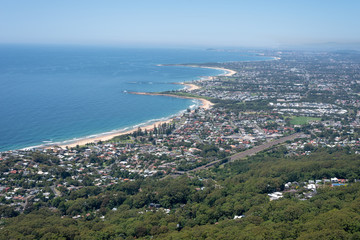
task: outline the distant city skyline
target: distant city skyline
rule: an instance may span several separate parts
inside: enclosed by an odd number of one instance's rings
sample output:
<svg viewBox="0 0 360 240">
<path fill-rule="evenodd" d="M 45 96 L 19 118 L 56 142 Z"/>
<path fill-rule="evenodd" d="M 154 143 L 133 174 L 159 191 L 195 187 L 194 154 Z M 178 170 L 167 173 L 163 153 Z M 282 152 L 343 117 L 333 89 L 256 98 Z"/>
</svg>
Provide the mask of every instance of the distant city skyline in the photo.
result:
<svg viewBox="0 0 360 240">
<path fill-rule="evenodd" d="M 111 0 L 103 1 L 87 0 L 71 1 L 67 0 L 57 1 L 37 0 L 25 1 L 1 0 L 0 5 L 0 43 L 55 44 L 142 46 L 172 47 L 177 46 L 232 47 L 273 47 L 307 45 L 312 44 L 317 45 L 332 43 L 347 45 L 360 45 L 360 33 L 358 29 L 360 18 L 358 12 L 360 8 L 360 1 L 353 0 L 347 1 L 326 0 L 309 1 L 311 0 L 296 1 L 276 0 L 268 1 L 264 0 L 246 1 L 225 0 L 221 1 L 208 0 L 184 1 L 155 0 L 151 1 L 140 0 L 128 1 Z"/>
</svg>

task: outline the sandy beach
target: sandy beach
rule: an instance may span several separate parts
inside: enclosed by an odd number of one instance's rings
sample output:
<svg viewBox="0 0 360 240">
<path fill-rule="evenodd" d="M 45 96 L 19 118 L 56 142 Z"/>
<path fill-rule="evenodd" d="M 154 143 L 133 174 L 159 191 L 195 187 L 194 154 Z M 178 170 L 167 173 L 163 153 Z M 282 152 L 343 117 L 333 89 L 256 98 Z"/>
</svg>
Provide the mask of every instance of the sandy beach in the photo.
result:
<svg viewBox="0 0 360 240">
<path fill-rule="evenodd" d="M 83 145 L 90 143 L 95 143 L 101 141 L 107 141 L 117 136 L 129 134 L 133 133 L 133 132 L 138 130 L 137 126 L 136 128 L 126 131 L 118 131 L 94 137 L 86 138 L 65 144 L 57 145 L 63 148 L 69 147 L 70 148 Z M 190 99 L 196 99 L 200 100 L 202 104 L 198 107 L 206 109 L 210 109 L 214 104 L 207 100 L 199 98 L 177 96 L 168 94 L 144 93 L 140 92 L 137 92 L 132 94 L 145 95 L 154 95 L 167 96 L 183 98 Z M 172 122 L 173 118 L 170 118 L 170 119 L 162 121 L 158 121 L 154 123 L 144 126 L 141 127 L 142 130 L 152 130 L 154 127 L 154 125 L 158 126 L 164 123 L 168 123 Z M 193 85 L 197 87 L 199 86 Z M 50 148 L 52 147 L 47 147 Z"/>
<path fill-rule="evenodd" d="M 117 136 L 123 135 L 130 134 L 138 130 L 137 126 L 136 128 L 126 131 L 117 131 L 106 134 L 100 136 L 87 138 L 82 139 L 72 142 L 66 144 L 58 145 L 56 146 L 59 146 L 63 148 L 70 147 L 68 148 L 76 147 L 77 145 L 81 146 L 90 143 L 95 143 L 101 141 L 107 141 Z M 172 118 L 169 119 L 164 121 L 159 121 L 152 124 L 141 127 L 142 130 L 153 130 L 155 124 L 157 126 L 165 123 L 169 123 L 174 119 Z M 52 147 L 47 147 L 50 148 Z"/>
<path fill-rule="evenodd" d="M 194 90 L 200 89 L 200 87 L 194 84 L 188 83 L 182 82 L 184 83 L 178 83 L 178 84 L 186 86 L 186 89 L 191 91 Z"/>
<path fill-rule="evenodd" d="M 230 76 L 228 77 L 232 76 L 237 73 L 236 71 L 229 69 L 217 67 L 206 67 L 194 65 L 189 65 L 189 67 L 195 67 L 206 68 L 220 70 L 226 71 L 226 73 L 224 74 L 217 75 L 220 76 Z"/>
<path fill-rule="evenodd" d="M 187 65 L 177 64 L 169 65 L 161 64 L 156 65 L 159 66 L 179 66 L 186 67 L 203 68 L 213 69 L 225 71 L 227 72 L 224 74 L 217 75 L 220 76 L 232 76 L 237 73 L 236 71 L 229 69 L 218 67 L 213 67 L 197 65 Z M 215 77 L 213 76 L 209 76 L 209 78 Z"/>
<path fill-rule="evenodd" d="M 63 148 L 70 148 L 83 145 L 90 143 L 95 143 L 101 141 L 107 141 L 117 136 L 123 135 L 130 134 L 138 130 L 137 126 L 136 128 L 126 131 L 118 131 L 107 134 L 100 135 L 95 137 L 84 138 L 76 141 L 70 142 L 65 144 L 57 145 Z M 132 92 L 132 94 L 144 95 L 163 96 L 175 97 L 189 99 L 196 99 L 201 101 L 201 105 L 198 107 L 205 109 L 210 109 L 214 104 L 209 101 L 205 99 L 192 97 L 180 96 L 168 94 L 153 93 L 137 92 Z M 230 69 L 221 68 L 217 67 L 206 67 L 194 65 L 188 65 L 189 67 L 193 67 L 208 68 L 227 71 L 225 73 L 218 76 L 232 76 L 237 72 Z M 155 124 L 157 126 L 165 123 L 169 123 L 174 119 L 170 118 L 170 119 L 164 121 L 160 121 L 141 127 L 142 130 L 152 130 Z M 193 90 L 200 89 L 200 87 L 192 83 L 182 82 L 184 83 L 177 83 L 185 86 L 189 90 Z M 213 77 L 209 75 L 209 77 L 202 80 L 204 81 Z"/>
</svg>

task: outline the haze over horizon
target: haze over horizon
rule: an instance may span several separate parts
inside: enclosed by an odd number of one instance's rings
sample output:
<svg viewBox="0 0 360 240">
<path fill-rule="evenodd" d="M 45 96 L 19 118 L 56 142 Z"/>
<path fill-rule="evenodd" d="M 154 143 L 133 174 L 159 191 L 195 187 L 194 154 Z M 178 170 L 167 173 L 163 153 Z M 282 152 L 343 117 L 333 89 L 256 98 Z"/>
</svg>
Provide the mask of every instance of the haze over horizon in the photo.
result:
<svg viewBox="0 0 360 240">
<path fill-rule="evenodd" d="M 360 19 L 358 12 L 360 8 L 360 2 L 353 0 L 344 2 L 332 0 L 322 0 L 314 1 L 306 0 L 299 2 L 281 0 L 269 1 L 262 0 L 250 1 L 244 1 L 226 0 L 222 1 L 204 0 L 192 1 L 186 0 L 177 2 L 161 0 L 149 1 L 142 0 L 128 1 L 118 1 L 114 0 L 102 1 L 89 0 L 71 1 L 49 1 L 41 0 L 27 1 L 21 0 L 17 1 L 3 0 L 0 4 L 0 44 L 69 44 L 92 45 L 161 46 L 246 47 L 268 47 L 320 45 L 327 43 L 351 46 L 360 46 L 360 33 L 357 29 Z"/>
</svg>

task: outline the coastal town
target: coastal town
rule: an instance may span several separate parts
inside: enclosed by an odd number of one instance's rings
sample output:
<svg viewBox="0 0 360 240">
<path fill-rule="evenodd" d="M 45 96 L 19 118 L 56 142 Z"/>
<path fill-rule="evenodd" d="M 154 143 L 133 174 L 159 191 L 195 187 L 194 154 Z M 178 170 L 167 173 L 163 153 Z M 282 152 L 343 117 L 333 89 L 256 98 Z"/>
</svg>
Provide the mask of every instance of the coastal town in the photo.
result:
<svg viewBox="0 0 360 240">
<path fill-rule="evenodd" d="M 287 0 L 267 1 L 117 1 L 18 1 L 0 0 L 1 35 L 0 42 L 0 240 L 310 240 L 360 240 L 360 30 L 360 1 L 291 1 Z"/>
<path fill-rule="evenodd" d="M 96 195 L 122 184 L 145 180 L 176 178 L 180 176 L 210 181 L 211 177 L 206 175 L 206 169 L 225 165 L 229 162 L 240 161 L 258 153 L 263 153 L 268 150 L 281 152 L 286 158 L 309 156 L 322 149 L 345 149 L 355 155 L 360 154 L 360 130 L 359 89 L 356 85 L 360 82 L 359 65 L 355 57 L 335 53 L 326 55 L 288 52 L 270 52 L 278 58 L 273 61 L 228 63 L 205 66 L 232 70 L 226 74 L 195 81 L 181 90 L 155 94 L 192 98 L 202 103 L 198 108 L 188 109 L 183 113 L 168 120 L 121 134 L 114 134 L 105 138 L 90 139 L 65 146 L 46 146 L 32 149 L 14 150 L 2 152 L 0 156 L 0 203 L 3 217 L 11 217 L 23 212 L 28 212 L 37 206 L 50 206 L 55 209 L 62 207 L 54 203 L 59 199 L 70 201 L 77 194 Z M 301 200 L 307 200 L 316 195 L 317 189 L 355 184 L 360 176 L 347 179 L 337 175 L 324 174 L 315 179 L 304 179 L 300 178 L 284 183 L 265 191 L 269 201 L 278 200 L 290 195 Z M 62 214 L 75 219 L 84 217 L 80 212 L 67 208 Z M 162 204 L 152 203 L 151 207 L 161 208 Z M 87 215 L 95 212 L 89 209 Z M 118 209 L 115 203 L 113 211 Z"/>
</svg>

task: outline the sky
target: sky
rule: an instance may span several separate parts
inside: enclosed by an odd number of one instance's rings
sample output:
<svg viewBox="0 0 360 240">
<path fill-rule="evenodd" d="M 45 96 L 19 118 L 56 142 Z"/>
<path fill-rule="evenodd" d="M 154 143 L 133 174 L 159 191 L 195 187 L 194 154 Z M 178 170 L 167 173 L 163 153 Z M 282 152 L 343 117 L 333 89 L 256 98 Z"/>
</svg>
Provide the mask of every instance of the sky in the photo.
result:
<svg viewBox="0 0 360 240">
<path fill-rule="evenodd" d="M 0 0 L 0 43 L 53 44 L 112 45 L 137 46 L 166 46 L 249 47 L 275 47 L 289 45 L 320 44 L 332 42 L 339 43 L 360 43 L 360 0 L 352 0 L 231 0 L 50 0 Z"/>
</svg>

